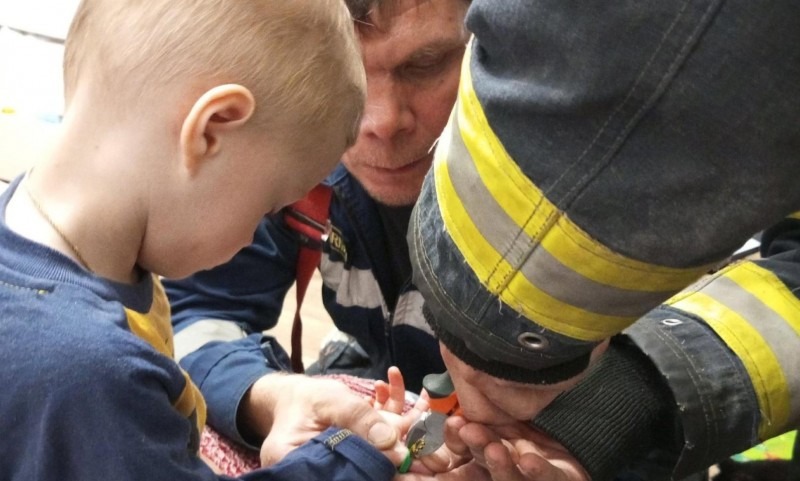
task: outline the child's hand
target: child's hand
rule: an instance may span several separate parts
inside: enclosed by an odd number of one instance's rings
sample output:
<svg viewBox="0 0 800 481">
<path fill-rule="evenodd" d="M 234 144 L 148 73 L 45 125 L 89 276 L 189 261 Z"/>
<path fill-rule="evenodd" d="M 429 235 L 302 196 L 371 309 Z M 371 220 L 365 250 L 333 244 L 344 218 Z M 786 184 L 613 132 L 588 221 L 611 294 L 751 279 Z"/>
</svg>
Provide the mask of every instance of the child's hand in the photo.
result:
<svg viewBox="0 0 800 481">
<path fill-rule="evenodd" d="M 413 407 L 405 412 L 406 393 L 402 374 L 397 367 L 391 366 L 387 373 L 388 383 L 380 380 L 375 381 L 373 406 L 380 411 L 386 421 L 398 428 L 399 439 L 404 439 L 412 424 L 424 413 L 429 409 L 428 397 L 426 393 L 420 396 Z"/>
<path fill-rule="evenodd" d="M 394 422 L 388 419 L 389 413 L 401 413 L 404 407 L 405 399 L 405 389 L 402 375 L 398 368 L 390 367 L 387 374 L 388 382 L 376 381 L 375 386 L 375 398 L 372 405 L 379 409 L 388 423 L 398 427 L 400 439 L 405 440 L 408 431 L 417 419 L 429 410 L 429 395 L 424 389 L 414 407 L 403 416 Z M 415 460 L 409 471 L 420 474 L 433 475 L 452 471 L 470 460 L 468 456 L 456 455 L 445 444 L 435 452 Z M 445 440 L 449 434 L 445 432 Z M 449 435 L 455 435 L 454 431 Z"/>
<path fill-rule="evenodd" d="M 524 423 L 518 423 L 492 427 L 469 422 L 462 417 L 454 416 L 448 420 L 445 435 L 446 444 L 437 451 L 414 462 L 410 471 L 415 474 L 400 475 L 395 479 L 411 481 L 448 481 L 452 480 L 531 481 L 535 479 L 545 479 L 557 481 L 588 481 L 588 475 L 568 451 L 555 441 Z M 386 422 L 398 429 L 398 439 L 404 440 L 411 425 L 429 408 L 427 396 L 424 392 L 415 406 L 404 415 L 405 393 L 403 377 L 398 368 L 392 366 L 387 373 L 388 382 L 376 381 L 373 406 L 378 409 Z M 396 465 L 399 454 L 409 452 L 403 443 L 399 441 L 398 446 L 384 452 Z"/>
<path fill-rule="evenodd" d="M 397 429 L 399 444 L 385 453 L 392 461 L 399 452 L 404 456 L 399 460 L 398 466 L 405 460 L 409 452 L 404 442 L 408 431 L 416 420 L 429 409 L 428 401 L 426 396 L 421 396 L 412 408 L 404 413 L 406 393 L 402 374 L 397 367 L 391 366 L 387 373 L 388 383 L 383 381 L 376 381 L 374 386 L 375 394 L 373 405 L 380 413 L 388 424 L 393 426 Z"/>
</svg>

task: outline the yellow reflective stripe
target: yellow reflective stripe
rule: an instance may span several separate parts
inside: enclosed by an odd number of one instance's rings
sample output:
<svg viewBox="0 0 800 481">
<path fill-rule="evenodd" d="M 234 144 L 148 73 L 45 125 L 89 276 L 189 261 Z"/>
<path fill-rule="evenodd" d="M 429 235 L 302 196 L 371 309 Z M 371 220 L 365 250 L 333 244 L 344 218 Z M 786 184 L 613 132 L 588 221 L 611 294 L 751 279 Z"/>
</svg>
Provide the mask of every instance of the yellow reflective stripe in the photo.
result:
<svg viewBox="0 0 800 481">
<path fill-rule="evenodd" d="M 561 217 L 558 222 L 555 229 L 542 240 L 542 245 L 555 257 L 570 268 L 590 279 L 624 289 L 649 292 L 678 291 L 708 271 L 709 265 L 693 268 L 679 269 L 649 264 L 625 257 L 612 251 L 602 244 L 594 240 L 566 217 Z"/>
<path fill-rule="evenodd" d="M 744 262 L 727 268 L 720 273 L 732 280 L 776 313 L 800 336 L 800 299 L 772 272 L 752 262 Z"/>
<path fill-rule="evenodd" d="M 793 213 L 786 217 L 793 219 L 800 219 L 800 211 Z"/>
<path fill-rule="evenodd" d="M 468 66 L 469 60 L 465 59 L 461 80 L 456 112 L 459 132 L 452 133 L 461 137 L 472 158 L 481 181 L 498 204 L 516 224 L 519 228 L 531 224 L 549 228 L 559 213 L 553 205 L 549 203 L 538 188 L 529 180 L 510 156 L 489 125 L 474 91 Z"/>
<path fill-rule="evenodd" d="M 676 308 L 702 316 L 707 323 L 737 355 L 744 365 L 753 384 L 762 414 L 762 421 L 759 427 L 759 438 L 765 439 L 781 433 L 780 428 L 785 425 L 789 414 L 789 400 L 785 377 L 775 356 L 758 332 L 744 319 L 714 299 L 702 293 L 695 293 L 674 304 Z"/>
<path fill-rule="evenodd" d="M 512 280 L 502 297 L 505 302 L 529 319 L 535 319 L 540 325 L 560 334 L 581 340 L 590 341 L 596 341 L 604 339 L 623 330 L 634 322 L 639 316 L 618 316 L 604 315 L 588 311 L 560 301 L 545 293 L 529 282 L 523 276 L 517 275 Z M 549 313 L 557 313 L 559 317 L 554 317 Z"/>
<path fill-rule="evenodd" d="M 542 246 L 565 266 L 591 280 L 621 289 L 656 292 L 679 290 L 709 270 L 711 264 L 686 269 L 665 267 L 635 260 L 614 252 L 592 238 L 560 212 L 525 175 L 507 152 L 489 125 L 474 91 L 467 57 L 463 65 L 457 111 L 460 133 L 480 175 L 481 181 L 510 218 L 531 238 L 542 242 Z"/>
<path fill-rule="evenodd" d="M 434 172 L 437 197 L 440 207 L 447 205 L 448 209 L 441 209 L 441 215 L 453 241 L 467 259 L 481 259 L 482 262 L 470 262 L 475 274 L 482 282 L 489 281 L 487 288 L 492 292 L 496 292 L 504 287 L 503 277 L 511 275 L 513 270 L 507 263 L 503 261 L 502 257 L 487 241 L 471 221 L 449 179 L 447 163 L 437 161 L 434 165 Z M 448 143 L 440 141 L 437 151 L 437 155 L 441 154 L 445 155 L 448 150 Z M 461 225 L 459 229 L 452 229 L 448 227 L 455 224 Z M 490 269 L 489 265 L 495 267 Z M 497 282 L 499 278 L 501 282 Z"/>
<path fill-rule="evenodd" d="M 451 120 L 441 138 L 434 160 L 434 176 L 440 211 L 446 230 L 481 283 L 508 305 L 552 331 L 582 340 L 596 340 L 618 332 L 647 310 L 707 271 L 709 265 L 686 269 L 662 267 L 628 258 L 612 251 L 589 236 L 559 211 L 523 173 L 491 130 L 472 87 L 467 58 L 463 65 L 459 98 Z M 538 286 L 532 282 L 532 273 L 541 271 L 542 256 L 519 256 L 518 262 L 506 257 L 512 248 L 530 253 L 534 248 L 546 251 L 563 278 L 575 279 L 574 292 L 599 292 L 598 286 L 609 287 L 609 300 L 581 302 L 580 294 L 570 297 L 570 302 L 546 293 L 552 291 L 544 284 Z M 468 179 L 460 178 L 464 200 L 459 196 L 447 163 L 473 162 L 480 181 L 497 204 L 483 207 L 479 226 L 471 216 L 476 206 L 469 210 Z M 486 237 L 497 230 L 492 227 L 503 227 L 503 232 L 521 232 L 520 239 L 503 237 L 494 244 Z M 640 306 L 641 313 L 614 308 L 615 302 L 625 299 L 624 306 Z M 460 145 L 462 140 L 467 152 L 451 156 L 455 141 Z M 587 306 L 602 306 L 603 313 L 590 311 Z M 490 215 L 493 208 L 498 216 Z"/>
<path fill-rule="evenodd" d="M 679 309 L 699 316 L 713 329 L 742 362 L 753 384 L 762 414 L 762 420 L 759 427 L 759 435 L 762 440 L 781 433 L 791 415 L 791 401 L 788 380 L 774 351 L 759 331 L 744 317 L 719 300 L 702 291 L 696 292 L 684 292 L 667 303 Z M 743 278 L 755 272 L 749 269 L 740 276 L 735 272 L 738 281 L 733 281 L 763 301 L 764 296 L 758 294 L 739 283 L 744 280 L 745 285 L 751 283 Z M 785 309 L 768 301 L 766 305 L 777 312 Z M 734 269 L 730 268 L 719 274 L 729 273 Z M 788 319 L 797 317 L 796 313 Z"/>
<path fill-rule="evenodd" d="M 441 214 L 446 226 L 457 222 L 461 228 L 448 230 L 456 245 L 463 246 L 460 251 L 468 259 L 480 259 L 484 261 L 472 264 L 476 276 L 483 281 L 488 280 L 484 285 L 493 293 L 500 293 L 500 297 L 505 303 L 530 319 L 534 319 L 542 326 L 560 334 L 582 340 L 591 341 L 603 339 L 623 329 L 634 321 L 636 317 L 620 317 L 599 315 L 562 302 L 546 294 L 530 283 L 522 275 L 514 275 L 516 271 L 485 239 L 470 220 L 449 179 L 447 163 L 439 162 L 434 165 L 434 174 L 437 178 L 436 189 L 440 205 L 445 203 L 450 207 Z M 448 148 L 448 142 L 441 142 L 436 152 L 444 154 Z M 512 276 L 514 278 L 507 284 L 505 279 Z M 549 313 L 559 313 L 557 318 Z M 454 218 L 466 220 L 455 222 Z"/>
</svg>

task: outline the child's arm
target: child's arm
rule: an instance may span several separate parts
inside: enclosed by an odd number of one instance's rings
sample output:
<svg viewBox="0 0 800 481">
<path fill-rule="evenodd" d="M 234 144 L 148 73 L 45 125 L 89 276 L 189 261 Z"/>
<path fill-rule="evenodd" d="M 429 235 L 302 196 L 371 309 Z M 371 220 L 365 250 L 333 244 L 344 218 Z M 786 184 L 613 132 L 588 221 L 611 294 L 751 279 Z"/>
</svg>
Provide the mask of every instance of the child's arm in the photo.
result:
<svg viewBox="0 0 800 481">
<path fill-rule="evenodd" d="M 377 381 L 375 387 L 375 399 L 372 407 L 379 410 L 387 424 L 398 430 L 397 441 L 392 447 L 379 451 L 360 437 L 345 429 L 331 428 L 291 451 L 279 462 L 271 467 L 279 473 L 285 470 L 297 479 L 318 479 L 318 465 L 321 461 L 331 466 L 323 471 L 331 480 L 378 479 L 392 478 L 396 475 L 397 467 L 408 457 L 408 450 L 402 441 L 411 424 L 428 408 L 426 400 L 421 400 L 404 414 L 405 400 L 405 390 L 402 375 L 397 367 L 391 367 L 388 374 L 389 383 Z M 262 452 L 262 464 L 271 464 L 269 447 L 266 442 Z M 339 381 L 324 380 L 332 389 Z"/>
<path fill-rule="evenodd" d="M 171 359 L 156 353 L 142 342 L 126 335 L 110 339 L 93 349 L 70 351 L 62 371 L 52 373 L 58 383 L 48 382 L 40 396 L 49 400 L 50 411 L 40 407 L 35 410 L 38 425 L 28 428 L 39 435 L 25 437 L 25 450 L 31 458 L 15 460 L 25 473 L 38 473 L 35 478 L 45 480 L 109 479 L 117 481 L 149 479 L 168 479 L 176 481 L 231 479 L 214 473 L 197 454 L 199 435 L 195 421 L 197 413 L 189 403 L 177 403 L 185 386 L 185 377 Z M 346 430 L 330 428 L 300 446 L 274 466 L 254 470 L 240 478 L 250 481 L 316 480 L 352 481 L 390 481 L 405 453 L 397 452 L 395 463 L 363 439 Z"/>
<path fill-rule="evenodd" d="M 355 480 L 374 481 L 388 481 L 396 475 L 397 468 L 389 458 L 405 456 L 399 452 L 389 453 L 378 451 L 366 441 L 348 430 L 336 428 L 330 428 L 292 451 L 279 462 L 269 467 L 259 469 L 241 477 L 246 481 L 264 480 L 311 480 L 351 481 Z"/>
<path fill-rule="evenodd" d="M 332 426 L 349 429 L 370 441 L 374 445 L 392 452 L 396 446 L 402 447 L 394 427 L 383 420 L 379 412 L 365 399 L 351 390 L 344 382 L 335 379 L 317 378 L 298 375 L 280 375 L 274 374 L 261 379 L 253 386 L 253 390 L 263 390 L 256 396 L 262 399 L 275 399 L 272 403 L 262 408 L 273 413 L 273 421 L 266 429 L 269 433 L 261 447 L 261 465 L 270 465 L 285 457 L 292 451 Z M 406 453 L 399 453 L 391 460 L 399 465 Z"/>
</svg>

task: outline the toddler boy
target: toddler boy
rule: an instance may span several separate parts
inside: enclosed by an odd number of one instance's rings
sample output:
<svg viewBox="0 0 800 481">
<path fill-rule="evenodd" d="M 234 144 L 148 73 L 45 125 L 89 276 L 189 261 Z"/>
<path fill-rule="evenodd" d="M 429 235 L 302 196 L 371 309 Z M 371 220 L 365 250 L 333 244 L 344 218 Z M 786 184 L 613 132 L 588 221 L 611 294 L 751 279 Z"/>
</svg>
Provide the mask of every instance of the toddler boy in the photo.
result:
<svg viewBox="0 0 800 481">
<path fill-rule="evenodd" d="M 261 217 L 301 197 L 329 171 L 354 138 L 364 100 L 365 80 L 349 14 L 338 0 L 84 0 L 79 7 L 65 45 L 65 116 L 54 149 L 23 177 L 17 178 L 0 198 L 0 433 L 0 480 L 167 480 L 216 479 L 216 475 L 197 457 L 199 433 L 205 421 L 205 406 L 198 389 L 174 362 L 168 303 L 156 275 L 180 277 L 224 262 L 249 243 Z M 382 453 L 349 431 L 332 428 L 289 454 L 281 463 L 248 474 L 245 479 L 390 479 L 406 453 L 393 430 L 387 435 L 379 414 L 365 401 L 352 407 L 363 416 L 363 435 L 385 433 L 375 444 L 386 450 Z"/>
</svg>

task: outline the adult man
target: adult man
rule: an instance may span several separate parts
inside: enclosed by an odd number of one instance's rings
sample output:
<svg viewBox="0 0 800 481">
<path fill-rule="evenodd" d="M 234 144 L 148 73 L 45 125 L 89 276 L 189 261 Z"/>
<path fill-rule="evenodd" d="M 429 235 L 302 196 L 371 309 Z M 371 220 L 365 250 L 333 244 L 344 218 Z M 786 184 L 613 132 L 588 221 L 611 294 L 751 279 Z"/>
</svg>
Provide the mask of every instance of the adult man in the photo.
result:
<svg viewBox="0 0 800 481">
<path fill-rule="evenodd" d="M 594 480 L 603 479 L 622 465 L 626 446 L 635 457 L 655 448 L 673 449 L 668 458 L 677 475 L 687 474 L 767 438 L 800 425 L 800 256 L 800 206 L 797 113 L 800 109 L 798 6 L 786 0 L 754 9 L 749 1 L 669 1 L 621 2 L 613 8 L 581 2 L 498 2 L 475 0 L 466 22 L 475 37 L 468 48 L 458 100 L 412 218 L 409 236 L 415 283 L 425 297 L 426 316 L 443 343 L 442 351 L 467 418 L 488 424 L 530 419 L 581 376 L 599 358 L 603 359 L 578 388 L 553 402 L 561 417 L 545 411 L 534 423 L 553 433 L 580 458 Z M 764 236 L 764 261 L 739 263 L 680 291 L 720 263 L 752 233 L 776 223 Z M 490 464 L 512 465 L 503 446 L 473 424 L 461 441 Z M 535 469 L 536 461 L 534 457 L 518 458 L 504 479 L 525 479 L 526 468 Z M 632 324 L 625 337 L 613 339 L 611 364 L 600 357 L 610 337 Z"/>
<path fill-rule="evenodd" d="M 424 374 L 444 370 L 436 342 L 420 314 L 421 297 L 410 285 L 410 267 L 405 236 L 409 213 L 432 159 L 431 149 L 447 120 L 456 95 L 460 63 L 468 36 L 462 22 L 469 2 L 462 0 L 400 0 L 380 2 L 352 2 L 368 79 L 368 101 L 357 141 L 344 157 L 341 166 L 327 179 L 334 191 L 329 218 L 346 248 L 337 250 L 326 244 L 321 266 L 324 302 L 337 327 L 355 338 L 373 362 L 373 374 L 383 376 L 391 363 L 401 367 L 409 388 L 418 392 Z M 338 394 L 317 380 L 301 376 L 272 375 L 285 366 L 283 352 L 260 333 L 276 324 L 284 295 L 293 282 L 299 241 L 278 217 L 263 220 L 252 244 L 225 266 L 176 282 L 165 282 L 171 300 L 176 331 L 176 352 L 198 350 L 182 358 L 182 363 L 201 390 L 208 404 L 209 424 L 230 438 L 257 445 L 269 431 L 281 443 L 296 443 L 293 430 L 321 406 L 335 405 Z"/>
</svg>

